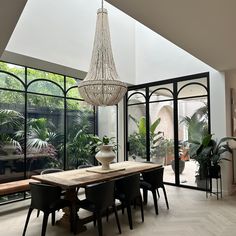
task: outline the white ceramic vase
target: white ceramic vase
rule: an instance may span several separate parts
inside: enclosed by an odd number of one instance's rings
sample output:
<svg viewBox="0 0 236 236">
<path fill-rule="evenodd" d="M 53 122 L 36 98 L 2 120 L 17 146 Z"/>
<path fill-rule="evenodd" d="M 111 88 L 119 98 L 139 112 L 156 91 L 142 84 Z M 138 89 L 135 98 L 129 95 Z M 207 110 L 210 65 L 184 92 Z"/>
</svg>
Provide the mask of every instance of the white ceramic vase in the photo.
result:
<svg viewBox="0 0 236 236">
<path fill-rule="evenodd" d="M 114 159 L 116 155 L 115 154 L 113 151 L 113 146 L 111 145 L 102 145 L 101 147 L 100 145 L 100 150 L 95 156 L 98 161 L 102 164 L 102 170 L 109 170 L 110 168 L 110 164 Z"/>
</svg>

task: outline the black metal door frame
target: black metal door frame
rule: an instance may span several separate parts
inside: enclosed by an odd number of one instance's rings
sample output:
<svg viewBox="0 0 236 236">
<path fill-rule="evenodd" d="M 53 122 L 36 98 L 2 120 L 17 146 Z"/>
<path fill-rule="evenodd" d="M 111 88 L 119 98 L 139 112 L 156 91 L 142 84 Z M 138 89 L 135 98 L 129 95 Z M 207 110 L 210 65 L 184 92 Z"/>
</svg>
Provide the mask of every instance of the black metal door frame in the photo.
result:
<svg viewBox="0 0 236 236">
<path fill-rule="evenodd" d="M 199 97 L 206 97 L 208 106 L 208 129 L 209 133 L 211 132 L 211 128 L 210 105 L 210 85 L 209 72 L 204 72 L 206 73 L 202 73 L 186 76 L 171 79 L 143 84 L 128 87 L 128 91 L 136 90 L 141 89 L 145 89 L 145 93 L 146 117 L 146 150 L 147 158 L 146 156 L 147 161 L 150 161 L 150 137 L 149 133 L 150 129 L 150 112 L 149 106 L 150 104 L 149 87 L 154 86 L 169 84 L 173 83 L 173 113 L 174 121 L 173 119 L 174 135 L 174 143 L 175 165 L 175 183 L 167 183 L 167 184 L 184 187 L 190 188 L 197 189 L 197 187 L 191 186 L 181 185 L 180 181 L 179 166 L 179 133 L 178 135 L 179 130 L 178 125 L 179 125 L 178 114 L 178 101 L 180 100 L 178 97 L 178 83 L 184 81 L 206 78 L 207 80 L 207 86 L 205 87 L 208 95 L 201 96 L 185 97 L 184 99 L 194 98 Z M 126 94 L 124 101 L 124 135 L 125 133 L 124 142 L 124 160 L 128 160 L 129 143 L 128 142 L 128 95 Z"/>
</svg>

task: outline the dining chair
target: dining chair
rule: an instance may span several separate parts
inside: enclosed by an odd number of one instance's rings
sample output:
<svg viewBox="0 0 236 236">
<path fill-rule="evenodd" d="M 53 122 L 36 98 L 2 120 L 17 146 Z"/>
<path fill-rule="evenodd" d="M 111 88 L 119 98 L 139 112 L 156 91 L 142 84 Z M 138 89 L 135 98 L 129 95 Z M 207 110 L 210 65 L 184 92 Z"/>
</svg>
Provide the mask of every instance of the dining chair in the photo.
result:
<svg viewBox="0 0 236 236">
<path fill-rule="evenodd" d="M 115 198 L 121 201 L 122 207 L 122 212 L 125 206 L 126 207 L 128 216 L 128 218 L 130 229 L 133 229 L 132 215 L 131 210 L 131 205 L 136 203 L 136 200 L 139 200 L 141 211 L 142 223 L 144 220 L 142 197 L 140 191 L 140 174 L 136 174 L 125 177 L 124 177 L 115 181 Z"/>
<path fill-rule="evenodd" d="M 95 165 L 89 164 L 84 164 L 80 165 L 76 168 L 79 169 L 83 169 L 92 167 Z M 77 195 L 78 195 L 80 188 L 86 188 L 86 186 L 84 187 L 80 187 L 76 189 Z"/>
<path fill-rule="evenodd" d="M 76 168 L 79 169 L 87 168 L 92 167 L 95 165 L 89 164 L 82 164 L 84 165 L 80 165 Z"/>
<path fill-rule="evenodd" d="M 44 169 L 43 172 L 42 170 L 40 174 L 42 175 L 47 174 L 61 172 L 65 171 L 63 169 L 53 168 L 47 168 L 49 169 Z M 38 218 L 40 214 L 40 210 L 38 210 L 37 212 L 37 216 Z M 62 196 L 63 195 L 66 193 L 62 192 Z"/>
<path fill-rule="evenodd" d="M 55 173 L 59 172 L 63 172 L 64 170 L 63 169 L 55 168 L 47 168 L 49 169 L 44 169 L 43 172 L 42 170 L 40 174 L 42 175 L 45 174 Z"/>
<path fill-rule="evenodd" d="M 94 221 L 94 226 L 96 221 L 97 221 L 98 225 L 98 232 L 99 236 L 103 236 L 102 223 L 102 217 L 109 207 L 112 207 L 113 211 L 114 211 L 117 225 L 120 235 L 121 233 L 121 229 L 120 225 L 117 211 L 115 203 L 114 192 L 114 181 L 108 181 L 110 182 L 105 182 L 97 184 L 90 185 L 85 188 L 85 194 L 86 198 L 85 199 L 78 202 L 78 207 L 89 211 L 93 213 Z"/>
<path fill-rule="evenodd" d="M 72 210 L 73 210 L 69 201 L 64 199 L 61 199 L 61 189 L 60 187 L 39 183 L 30 183 L 31 199 L 31 203 L 28 212 L 23 232 L 23 236 L 25 236 L 26 231 L 31 214 L 34 208 L 35 209 L 45 212 L 44 213 L 43 222 L 42 227 L 41 236 L 45 236 L 46 232 L 47 225 L 48 219 L 49 214 L 52 214 L 52 225 L 56 224 L 55 223 L 55 211 L 61 209 L 65 207 L 70 207 L 72 212 Z M 75 214 L 71 214 L 71 231 L 73 231 L 74 224 L 73 215 Z"/>
<path fill-rule="evenodd" d="M 142 188 L 143 189 L 144 199 L 145 204 L 147 201 L 147 197 L 145 193 L 145 192 L 150 191 L 152 192 L 154 202 L 155 210 L 156 214 L 158 214 L 158 209 L 157 194 L 156 194 L 157 192 L 159 197 L 160 196 L 158 190 L 160 188 L 164 189 L 163 190 L 164 195 L 166 203 L 167 209 L 169 209 L 169 206 L 166 192 L 163 180 L 164 167 L 160 167 L 160 168 L 154 170 L 148 171 L 142 173 L 143 179 L 144 180 L 140 181 L 140 188 Z"/>
</svg>

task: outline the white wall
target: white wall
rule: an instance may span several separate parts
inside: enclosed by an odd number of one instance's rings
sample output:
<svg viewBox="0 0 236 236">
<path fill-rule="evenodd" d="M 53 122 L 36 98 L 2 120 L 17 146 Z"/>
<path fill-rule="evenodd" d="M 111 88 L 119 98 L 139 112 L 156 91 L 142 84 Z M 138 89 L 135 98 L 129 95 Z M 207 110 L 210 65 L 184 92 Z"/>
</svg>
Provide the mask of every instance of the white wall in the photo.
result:
<svg viewBox="0 0 236 236">
<path fill-rule="evenodd" d="M 56 0 L 29 0 L 8 44 L 6 50 L 16 53 L 55 63 L 80 70 L 84 71 L 88 71 L 92 50 L 97 11 L 101 4 L 101 0 Z M 109 4 L 105 3 L 105 6 L 108 10 L 114 58 L 121 81 L 122 80 L 133 84 L 135 83 L 134 50 L 134 20 Z"/>
<path fill-rule="evenodd" d="M 231 113 L 231 91 L 230 93 L 231 88 L 235 89 L 236 91 L 236 70 L 232 70 L 234 71 L 228 71 L 225 76 L 226 78 L 226 121 L 227 135 L 230 136 L 232 135 L 231 124 L 232 126 Z M 236 142 L 232 143 L 234 150 L 232 158 L 232 162 L 226 163 L 230 166 L 228 168 L 229 184 L 234 181 L 236 184 Z M 231 192 L 236 192 L 236 188 L 235 184 L 234 185 L 232 189 L 231 187 Z M 233 172 L 234 170 L 234 179 L 233 181 L 232 175 L 233 177 Z M 233 165 L 234 165 L 234 169 L 233 170 Z"/>
<path fill-rule="evenodd" d="M 136 42 L 136 83 L 138 84 L 148 82 L 156 81 L 188 75 L 198 73 L 209 71 L 210 67 L 201 61 L 182 49 L 178 47 L 172 43 L 141 24 L 137 22 L 135 26 Z"/>
<path fill-rule="evenodd" d="M 225 112 L 225 83 L 224 74 L 219 72 L 172 43 L 141 24 L 137 22 L 135 26 L 136 42 L 136 84 L 140 84 L 150 82 L 174 78 L 182 76 L 205 72 L 210 72 L 211 96 L 211 101 L 212 131 L 216 136 L 221 137 L 226 135 L 226 128 L 225 121 L 226 123 Z M 222 112 L 218 112 L 218 107 L 221 107 Z M 215 119 L 216 116 L 219 119 Z"/>
</svg>

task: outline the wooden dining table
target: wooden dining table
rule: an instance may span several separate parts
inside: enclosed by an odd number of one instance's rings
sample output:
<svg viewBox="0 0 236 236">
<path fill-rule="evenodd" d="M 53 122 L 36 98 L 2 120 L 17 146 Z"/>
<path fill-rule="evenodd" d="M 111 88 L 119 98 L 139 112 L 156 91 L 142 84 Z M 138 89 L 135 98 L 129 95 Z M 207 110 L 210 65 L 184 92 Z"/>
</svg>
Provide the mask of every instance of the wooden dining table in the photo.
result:
<svg viewBox="0 0 236 236">
<path fill-rule="evenodd" d="M 121 162 L 110 164 L 110 170 L 102 170 L 101 166 L 97 166 L 86 168 L 66 171 L 41 175 L 36 175 L 31 177 L 31 178 L 39 181 L 45 183 L 61 187 L 62 189 L 66 190 L 65 198 L 71 201 L 72 205 L 75 211 L 78 204 L 77 189 L 88 185 L 97 183 L 101 182 L 114 180 L 128 175 L 136 173 L 140 173 L 162 167 L 159 164 L 147 162 L 125 161 Z M 56 224 L 63 225 L 69 225 L 70 221 L 70 214 L 69 208 L 65 208 L 63 217 Z M 79 218 L 77 214 L 77 232 L 83 231 L 87 228 L 83 225 L 88 221 Z"/>
</svg>

